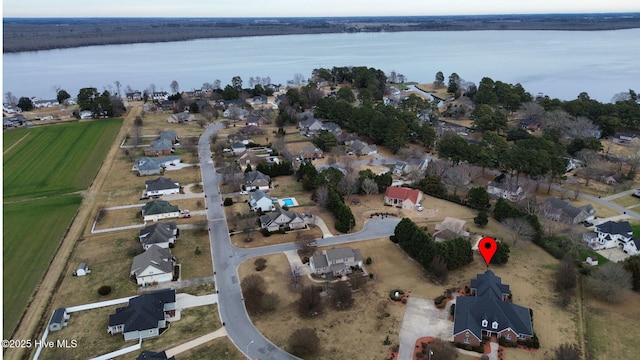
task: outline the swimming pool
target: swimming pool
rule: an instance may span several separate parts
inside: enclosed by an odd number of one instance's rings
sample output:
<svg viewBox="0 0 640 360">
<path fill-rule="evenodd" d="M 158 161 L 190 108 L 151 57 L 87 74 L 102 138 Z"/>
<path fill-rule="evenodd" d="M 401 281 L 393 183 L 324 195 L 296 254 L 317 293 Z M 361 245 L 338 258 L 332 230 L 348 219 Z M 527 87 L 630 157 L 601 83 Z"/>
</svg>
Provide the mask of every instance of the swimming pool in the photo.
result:
<svg viewBox="0 0 640 360">
<path fill-rule="evenodd" d="M 289 207 L 294 206 L 295 204 L 293 200 L 294 199 L 288 198 L 284 198 L 286 199 L 281 199 L 284 205 L 285 205 Z"/>
</svg>

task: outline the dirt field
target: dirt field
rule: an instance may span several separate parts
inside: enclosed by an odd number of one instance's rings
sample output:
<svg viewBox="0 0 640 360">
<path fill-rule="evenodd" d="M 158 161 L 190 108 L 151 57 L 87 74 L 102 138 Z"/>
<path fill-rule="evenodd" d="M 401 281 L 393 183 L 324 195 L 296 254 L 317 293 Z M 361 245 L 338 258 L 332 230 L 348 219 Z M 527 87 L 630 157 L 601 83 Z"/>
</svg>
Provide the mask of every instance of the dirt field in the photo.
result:
<svg viewBox="0 0 640 360">
<path fill-rule="evenodd" d="M 354 293 L 355 307 L 350 310 L 338 312 L 326 307 L 321 315 L 309 320 L 299 318 L 296 311 L 296 302 L 298 295 L 289 291 L 286 284 L 287 260 L 280 254 L 267 257 L 267 268 L 259 273 L 265 277 L 269 292 L 274 291 L 280 294 L 280 304 L 276 312 L 252 318 L 258 329 L 277 345 L 286 348 L 289 335 L 296 329 L 304 326 L 315 327 L 322 342 L 322 352 L 314 358 L 323 359 L 335 354 L 339 358 L 384 358 L 389 347 L 381 344 L 388 333 L 392 344 L 398 344 L 398 334 L 404 312 L 403 307 L 391 302 L 388 297 L 389 291 L 399 288 L 409 292 L 411 296 L 431 299 L 441 295 L 447 287 L 462 287 L 478 274 L 487 269 L 478 254 L 475 262 L 450 274 L 449 281 L 442 285 L 436 285 L 428 281 L 424 271 L 401 250 L 387 239 L 379 239 L 352 244 L 352 247 L 360 249 L 363 257 L 371 257 L 374 262 L 366 268 L 375 275 L 375 280 L 370 281 L 365 290 Z M 552 274 L 557 261 L 536 246 L 524 243 L 513 249 L 510 262 L 505 266 L 491 268 L 511 287 L 515 303 L 532 308 L 534 312 L 534 328 L 540 339 L 541 349 L 534 353 L 518 350 L 509 351 L 507 359 L 547 359 L 550 351 L 562 342 L 576 342 L 575 311 L 572 307 L 568 310 L 562 310 L 555 305 L 555 295 L 552 290 Z M 240 265 L 239 273 L 241 278 L 255 272 L 252 259 Z M 388 317 L 379 317 L 386 312 L 390 313 Z"/>
</svg>

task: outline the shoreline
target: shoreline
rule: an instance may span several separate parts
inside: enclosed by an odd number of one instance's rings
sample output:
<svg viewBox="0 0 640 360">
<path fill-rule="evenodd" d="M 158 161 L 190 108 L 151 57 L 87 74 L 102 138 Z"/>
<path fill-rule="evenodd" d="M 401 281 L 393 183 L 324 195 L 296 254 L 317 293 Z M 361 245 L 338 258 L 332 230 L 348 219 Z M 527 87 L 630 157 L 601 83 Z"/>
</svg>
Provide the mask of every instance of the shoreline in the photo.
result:
<svg viewBox="0 0 640 360">
<path fill-rule="evenodd" d="M 208 19 L 170 18 L 70 18 L 51 19 L 7 18 L 3 20 L 3 54 L 93 46 L 169 42 L 203 39 L 251 37 L 258 36 L 302 35 L 348 33 L 439 31 L 498 31 L 502 30 L 543 31 L 602 31 L 640 28 L 640 13 L 622 13 L 618 14 L 577 14 L 442 16 L 312 18 L 276 18 L 266 19 L 244 18 L 212 18 Z"/>
</svg>

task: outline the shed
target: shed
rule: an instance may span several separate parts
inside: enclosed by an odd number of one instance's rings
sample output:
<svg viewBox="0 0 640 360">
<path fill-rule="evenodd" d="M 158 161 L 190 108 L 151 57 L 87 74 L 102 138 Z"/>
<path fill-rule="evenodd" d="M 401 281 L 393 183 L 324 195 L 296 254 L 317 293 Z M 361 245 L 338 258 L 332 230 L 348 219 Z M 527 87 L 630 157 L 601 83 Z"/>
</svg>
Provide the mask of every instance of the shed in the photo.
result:
<svg viewBox="0 0 640 360">
<path fill-rule="evenodd" d="M 54 312 L 49 323 L 49 331 L 51 332 L 61 330 L 64 326 L 68 326 L 66 320 L 70 319 L 70 315 L 66 313 L 66 308 L 57 308 Z"/>
<path fill-rule="evenodd" d="M 86 263 L 85 264 L 84 262 L 79 264 L 76 270 L 73 274 L 75 276 L 84 276 L 90 273 L 91 271 Z"/>
</svg>

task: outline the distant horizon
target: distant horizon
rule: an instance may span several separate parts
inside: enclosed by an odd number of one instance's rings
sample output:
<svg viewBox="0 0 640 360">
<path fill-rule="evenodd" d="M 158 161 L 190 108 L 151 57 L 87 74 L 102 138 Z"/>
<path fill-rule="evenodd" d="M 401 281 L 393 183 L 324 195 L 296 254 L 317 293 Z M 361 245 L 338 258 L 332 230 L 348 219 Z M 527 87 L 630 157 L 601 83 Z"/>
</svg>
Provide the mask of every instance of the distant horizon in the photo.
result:
<svg viewBox="0 0 640 360">
<path fill-rule="evenodd" d="M 208 17 L 202 16 L 48 16 L 3 16 L 3 20 L 14 19 L 311 19 L 334 18 L 338 19 L 345 18 L 413 18 L 436 17 L 483 17 L 506 16 L 536 16 L 569 15 L 622 15 L 629 14 L 640 15 L 640 10 L 636 11 L 598 12 L 560 12 L 538 13 L 503 13 L 481 14 L 464 14 L 416 15 L 341 15 L 319 16 L 212 16 Z"/>
<path fill-rule="evenodd" d="M 589 0 L 581 2 L 565 0 L 540 0 L 536 1 L 514 0 L 461 0 L 451 3 L 433 0 L 405 0 L 394 2 L 386 0 L 325 0 L 321 2 L 301 2 L 297 0 L 273 0 L 266 2 L 259 0 L 218 0 L 214 1 L 196 0 L 154 0 L 152 5 L 145 2 L 132 2 L 128 0 L 111 0 L 107 2 L 88 2 L 84 0 L 3 0 L 3 17 L 12 18 L 78 18 L 151 17 L 189 18 L 193 17 L 224 18 L 334 17 L 405 16 L 453 16 L 476 15 L 535 14 L 572 14 L 621 13 L 640 12 L 640 3 L 636 0 Z"/>
</svg>

